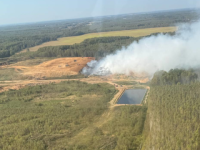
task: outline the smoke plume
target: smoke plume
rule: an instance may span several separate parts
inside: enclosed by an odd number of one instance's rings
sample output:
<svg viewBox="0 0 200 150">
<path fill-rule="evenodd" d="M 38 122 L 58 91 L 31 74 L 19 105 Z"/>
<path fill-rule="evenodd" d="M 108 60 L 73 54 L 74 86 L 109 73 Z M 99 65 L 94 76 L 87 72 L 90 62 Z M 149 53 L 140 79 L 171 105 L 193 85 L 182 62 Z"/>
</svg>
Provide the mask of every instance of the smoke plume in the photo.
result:
<svg viewBox="0 0 200 150">
<path fill-rule="evenodd" d="M 195 23 L 182 25 L 178 27 L 178 30 L 174 36 L 172 36 L 165 34 L 160 34 L 156 36 L 147 37 L 142 39 L 138 42 L 134 42 L 129 46 L 120 50 L 113 54 L 108 55 L 99 61 L 94 61 L 89 62 L 87 67 L 84 68 L 82 72 L 83 74 L 94 75 L 119 74 L 124 74 L 128 75 L 132 72 L 140 73 L 145 72 L 152 74 L 158 70 L 163 70 L 168 71 L 175 68 L 195 68 L 200 66 L 200 21 Z"/>
</svg>

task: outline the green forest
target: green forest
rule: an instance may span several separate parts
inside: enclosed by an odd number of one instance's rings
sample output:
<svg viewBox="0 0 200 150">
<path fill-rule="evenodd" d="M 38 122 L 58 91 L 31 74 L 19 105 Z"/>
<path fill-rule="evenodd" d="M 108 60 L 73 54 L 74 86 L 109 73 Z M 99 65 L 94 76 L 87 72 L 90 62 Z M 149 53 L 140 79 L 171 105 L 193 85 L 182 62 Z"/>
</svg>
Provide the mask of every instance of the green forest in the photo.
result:
<svg viewBox="0 0 200 150">
<path fill-rule="evenodd" d="M 115 36 L 113 37 L 105 37 L 93 38 L 87 39 L 82 42 L 78 44 L 59 46 L 51 46 L 40 48 L 38 51 L 32 52 L 21 53 L 13 56 L 11 59 L 31 59 L 41 57 L 94 57 L 97 59 L 104 57 L 109 54 L 114 53 L 118 50 L 125 48 L 134 42 L 138 42 L 141 38 L 145 38 L 143 37 L 139 37 L 137 38 L 125 36 Z M 163 33 L 172 36 L 176 33 L 175 32 L 171 32 L 169 33 Z M 160 33 L 155 33 L 144 37 L 155 36 L 159 34 Z"/>
<path fill-rule="evenodd" d="M 53 83 L 46 85 L 28 86 L 19 90 L 11 90 L 0 94 L 0 149 L 5 150 L 28 150 L 26 149 L 39 150 L 51 149 L 60 150 L 92 150 L 97 149 L 112 150 L 131 149 L 136 150 L 141 144 L 143 140 L 142 133 L 147 110 L 145 106 L 127 106 L 117 107 L 110 110 L 108 102 L 112 99 L 115 93 L 117 92 L 114 87 L 108 84 L 88 84 L 84 82 L 76 81 L 65 81 L 57 84 Z M 109 112 L 112 113 L 108 120 L 104 120 L 101 116 Z"/>
<path fill-rule="evenodd" d="M 179 11 L 174 11 L 146 14 L 128 14 L 116 16 L 112 16 L 92 18 L 73 19 L 69 20 L 53 21 L 43 22 L 31 24 L 14 25 L 6 26 L 0 26 L 0 58 L 9 57 L 20 51 L 34 46 L 39 45 L 45 42 L 56 40 L 57 38 L 64 37 L 83 35 L 83 34 L 99 32 L 114 31 L 126 30 L 147 28 L 162 27 L 174 26 L 178 23 L 190 22 L 198 19 L 200 14 L 198 10 L 197 11 L 189 10 L 183 10 Z"/>
<path fill-rule="evenodd" d="M 13 55 L 13 56 L 6 58 L 1 58 L 0 60 L 0 64 L 8 64 L 15 63 L 20 61 L 33 59 L 38 58 L 49 58 L 68 57 L 96 57 L 96 59 L 97 59 L 106 55 L 107 54 L 113 53 L 117 50 L 119 50 L 123 47 L 130 45 L 133 41 L 137 42 L 140 38 L 128 37 L 118 36 L 120 37 L 104 37 L 87 39 L 82 42 L 78 44 L 70 45 L 56 46 L 44 47 L 35 52 L 27 52 Z"/>
<path fill-rule="evenodd" d="M 140 38 L 126 37 L 121 36 L 123 37 L 107 37 L 95 38 L 87 39 L 82 42 L 79 44 L 70 45 L 60 46 L 53 46 L 40 48 L 39 50 L 35 52 L 32 52 L 22 53 L 17 56 L 34 57 L 96 57 L 96 58 L 105 56 L 108 54 L 115 52 L 115 51 L 120 49 L 129 45 L 134 41 L 138 41 L 139 39 Z"/>
<path fill-rule="evenodd" d="M 182 84 L 189 84 L 189 83 L 197 81 L 198 77 L 198 74 L 192 69 L 188 70 L 180 69 L 172 69 L 168 72 L 164 71 L 159 71 L 155 73 L 153 79 L 152 78 L 151 83 L 152 87 L 154 85 L 165 85 Z"/>
<path fill-rule="evenodd" d="M 109 102 L 118 91 L 113 86 L 108 84 L 90 84 L 78 81 L 65 81 L 58 83 L 53 83 L 45 85 L 28 86 L 19 90 L 10 90 L 6 92 L 0 93 L 0 149 L 5 150 L 14 149 L 19 150 L 28 149 L 43 150 L 48 149 L 65 150 L 92 150 L 96 149 L 113 150 L 118 150 L 129 149 L 133 150 L 144 149 L 142 150 L 157 149 L 164 150 L 168 149 L 197 150 L 200 148 L 200 116 L 199 112 L 200 106 L 200 84 L 196 70 L 173 69 L 167 72 L 164 71 L 156 72 L 150 85 L 150 92 L 148 95 L 147 103 L 142 106 L 138 106 L 130 105 L 110 108 Z M 157 78 L 160 82 L 153 82 Z"/>
<path fill-rule="evenodd" d="M 143 149 L 147 150 L 151 149 L 168 150 L 166 149 L 196 150 L 200 150 L 200 115 L 199 111 L 200 107 L 200 84 L 197 80 L 197 74 L 192 70 L 185 70 L 175 69 L 168 72 L 163 72 L 158 78 L 158 73 L 156 73 L 152 81 L 147 103 L 148 109 L 145 129 L 148 133 L 144 144 Z M 158 79 L 160 79 L 158 83 Z"/>
</svg>

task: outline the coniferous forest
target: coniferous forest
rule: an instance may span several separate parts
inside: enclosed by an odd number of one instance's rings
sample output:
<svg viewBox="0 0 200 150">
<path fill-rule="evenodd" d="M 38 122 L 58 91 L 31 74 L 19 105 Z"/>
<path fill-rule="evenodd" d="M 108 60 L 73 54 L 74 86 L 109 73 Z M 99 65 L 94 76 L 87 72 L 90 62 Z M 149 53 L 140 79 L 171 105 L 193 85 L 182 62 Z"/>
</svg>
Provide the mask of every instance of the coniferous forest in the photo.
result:
<svg viewBox="0 0 200 150">
<path fill-rule="evenodd" d="M 147 150 L 151 149 L 168 150 L 166 149 L 189 150 L 200 150 L 200 110 L 200 84 L 197 80 L 197 74 L 192 70 L 185 70 L 175 69 L 168 72 L 161 71 L 155 74 L 152 80 L 151 86 L 150 93 L 148 97 L 148 108 L 146 124 L 147 124 L 146 130 L 149 132 L 145 142 L 143 148 Z"/>
</svg>

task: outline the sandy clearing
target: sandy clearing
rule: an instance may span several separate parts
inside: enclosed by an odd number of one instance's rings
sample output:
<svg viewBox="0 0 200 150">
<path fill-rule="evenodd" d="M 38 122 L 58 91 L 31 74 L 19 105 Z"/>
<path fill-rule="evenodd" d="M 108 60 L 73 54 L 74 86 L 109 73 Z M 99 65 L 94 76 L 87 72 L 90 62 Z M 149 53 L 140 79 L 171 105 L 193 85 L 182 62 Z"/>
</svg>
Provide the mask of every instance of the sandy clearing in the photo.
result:
<svg viewBox="0 0 200 150">
<path fill-rule="evenodd" d="M 32 66 L 16 66 L 14 65 L 6 66 L 6 68 L 14 68 L 16 72 L 20 72 L 22 76 L 26 76 L 40 79 L 42 78 L 49 77 L 59 77 L 69 75 L 76 75 L 85 67 L 87 63 L 95 59 L 92 57 L 67 57 L 63 58 L 59 58 L 44 62 L 38 65 Z"/>
</svg>

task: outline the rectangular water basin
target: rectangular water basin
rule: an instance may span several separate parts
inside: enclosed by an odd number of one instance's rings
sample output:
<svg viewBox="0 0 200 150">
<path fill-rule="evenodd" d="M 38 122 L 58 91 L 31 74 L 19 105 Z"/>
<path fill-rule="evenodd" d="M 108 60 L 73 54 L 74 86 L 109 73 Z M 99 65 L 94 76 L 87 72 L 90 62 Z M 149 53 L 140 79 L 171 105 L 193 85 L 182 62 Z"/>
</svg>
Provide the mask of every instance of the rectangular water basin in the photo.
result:
<svg viewBox="0 0 200 150">
<path fill-rule="evenodd" d="M 143 100 L 146 93 L 147 89 L 127 89 L 129 90 L 125 90 L 125 91 L 121 97 L 118 101 L 117 104 L 141 104 L 142 100 Z"/>
</svg>

